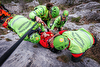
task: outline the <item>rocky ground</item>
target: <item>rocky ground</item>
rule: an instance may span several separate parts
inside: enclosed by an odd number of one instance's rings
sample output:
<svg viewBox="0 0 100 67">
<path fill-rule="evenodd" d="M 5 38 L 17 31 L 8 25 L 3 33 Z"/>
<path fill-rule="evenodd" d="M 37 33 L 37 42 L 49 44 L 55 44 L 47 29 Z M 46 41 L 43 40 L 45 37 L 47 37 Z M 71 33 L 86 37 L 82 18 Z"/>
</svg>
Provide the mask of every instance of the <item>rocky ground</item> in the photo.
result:
<svg viewBox="0 0 100 67">
<path fill-rule="evenodd" d="M 95 60 L 91 59 L 91 57 L 89 58 L 88 59 L 89 55 L 88 57 L 89 53 L 91 56 L 93 55 L 94 57 L 96 54 L 94 56 L 92 53 L 91 55 L 91 50 L 87 51 L 86 56 L 84 56 L 82 60 L 80 62 L 76 63 L 72 62 L 70 59 L 71 54 L 70 53 L 68 50 L 63 50 L 61 53 L 57 54 L 53 53 L 49 50 L 40 46 L 39 44 L 34 44 L 30 42 L 26 41 L 23 41 L 19 46 L 11 55 L 2 66 L 3 67 L 100 67 L 100 65 Z M 0 56 L 4 54 L 3 53 L 7 51 L 16 41 L 18 41 L 19 38 L 18 35 L 13 32 L 8 31 L 9 33 L 5 35 L 0 35 Z M 99 55 L 96 57 L 95 57 L 96 59 Z M 95 49 L 94 47 L 92 50 Z"/>
<path fill-rule="evenodd" d="M 30 42 L 26 41 L 23 41 L 19 46 L 11 55 L 2 66 L 3 67 L 100 67 L 100 48 L 99 50 L 100 46 L 100 23 L 93 23 L 95 22 L 87 23 L 85 25 L 85 21 L 83 20 L 84 21 L 79 23 L 75 22 L 71 22 L 71 19 L 70 18 L 74 17 L 81 15 L 82 15 L 80 10 L 79 13 L 81 14 L 75 14 L 74 12 L 74 16 L 71 12 L 69 15 L 69 20 L 65 25 L 65 29 L 70 30 L 74 30 L 78 29 L 82 27 L 88 30 L 96 35 L 98 39 L 98 42 L 96 46 L 91 48 L 92 49 L 87 50 L 87 53 L 86 51 L 85 55 L 80 62 L 76 63 L 75 63 L 70 60 L 71 56 L 71 53 L 67 50 L 63 50 L 61 53 L 57 54 L 53 53 L 49 50 L 45 48 L 44 48 L 38 44 L 34 44 Z M 1 26 L 0 27 L 0 56 L 2 56 L 13 44 L 19 40 L 19 39 L 18 35 L 11 31 L 6 29 Z M 16 10 L 11 12 L 15 12 L 13 13 L 23 15 L 27 18 L 30 11 L 26 12 L 26 11 L 17 10 L 18 7 L 19 9 L 19 6 L 16 6 L 16 9 L 15 7 L 15 4 L 18 5 L 18 3 L 13 3 L 13 6 L 12 5 L 8 5 L 13 7 L 13 11 L 14 9 Z M 65 8 L 68 9 L 69 11 L 73 11 L 72 10 L 70 10 L 74 8 Z M 59 12 L 62 13 L 62 10 Z M 9 9 L 12 7 L 8 7 Z M 75 12 L 77 13 L 76 9 Z M 6 4 L 7 7 L 8 4 Z M 38 4 L 37 1 L 36 3 Z"/>
</svg>

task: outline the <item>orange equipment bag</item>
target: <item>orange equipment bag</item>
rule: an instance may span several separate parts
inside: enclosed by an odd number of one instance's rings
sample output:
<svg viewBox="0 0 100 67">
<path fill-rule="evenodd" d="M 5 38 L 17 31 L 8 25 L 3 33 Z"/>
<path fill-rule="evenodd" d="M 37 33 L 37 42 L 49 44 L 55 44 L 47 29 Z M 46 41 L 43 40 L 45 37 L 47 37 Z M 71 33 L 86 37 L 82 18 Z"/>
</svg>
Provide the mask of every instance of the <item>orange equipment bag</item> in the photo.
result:
<svg viewBox="0 0 100 67">
<path fill-rule="evenodd" d="M 10 17 L 7 19 L 6 20 L 2 25 L 4 28 L 7 28 L 8 24 L 8 22 L 14 17 Z"/>
</svg>

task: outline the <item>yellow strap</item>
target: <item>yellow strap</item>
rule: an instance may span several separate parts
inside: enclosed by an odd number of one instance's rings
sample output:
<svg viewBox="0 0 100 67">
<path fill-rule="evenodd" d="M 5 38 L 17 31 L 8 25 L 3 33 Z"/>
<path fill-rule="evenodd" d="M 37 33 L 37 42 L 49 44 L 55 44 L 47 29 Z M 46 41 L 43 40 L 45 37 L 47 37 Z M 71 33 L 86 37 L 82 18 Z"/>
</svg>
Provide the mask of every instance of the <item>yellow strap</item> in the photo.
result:
<svg viewBox="0 0 100 67">
<path fill-rule="evenodd" d="M 78 45 L 78 47 L 80 50 L 81 53 L 82 51 L 82 50 Z"/>
</svg>

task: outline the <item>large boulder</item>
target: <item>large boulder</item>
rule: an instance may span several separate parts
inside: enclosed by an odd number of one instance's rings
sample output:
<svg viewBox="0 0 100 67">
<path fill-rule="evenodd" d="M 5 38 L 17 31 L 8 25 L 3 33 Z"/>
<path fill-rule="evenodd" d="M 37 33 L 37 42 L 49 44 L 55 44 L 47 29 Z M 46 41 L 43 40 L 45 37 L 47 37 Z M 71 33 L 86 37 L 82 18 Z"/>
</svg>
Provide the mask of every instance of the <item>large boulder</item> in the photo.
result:
<svg viewBox="0 0 100 67">
<path fill-rule="evenodd" d="M 65 4 L 66 5 L 70 5 L 79 4 L 83 2 L 90 2 L 92 0 L 51 0 L 50 2 L 55 4 L 56 5 Z"/>
<path fill-rule="evenodd" d="M 15 3 L 13 0 L 11 3 L 5 4 L 5 7 L 9 10 L 10 10 L 11 13 L 18 14 L 25 12 L 25 10 L 29 10 L 29 7 L 33 8 L 38 5 L 39 5 L 39 2 L 35 0 L 31 2 L 27 3 L 26 3 L 22 0 L 20 0 L 19 3 Z"/>
<path fill-rule="evenodd" d="M 19 3 L 16 3 L 12 1 L 11 3 L 5 4 L 5 7 L 12 13 L 17 14 L 15 13 L 20 13 L 22 10 L 23 9 Z"/>
<path fill-rule="evenodd" d="M 66 0 L 51 0 L 50 2 L 55 4 L 56 5 L 64 4 L 68 1 Z"/>
<path fill-rule="evenodd" d="M 91 11 L 100 9 L 100 3 L 96 2 L 90 2 L 86 4 L 83 4 L 79 5 L 74 8 L 74 12 L 84 10 L 91 10 Z"/>
<path fill-rule="evenodd" d="M 24 4 L 28 6 L 28 7 L 33 6 L 34 7 L 39 5 L 39 2 L 35 0 L 29 3 Z"/>
<path fill-rule="evenodd" d="M 79 16 L 83 18 L 84 17 L 88 20 L 95 20 L 99 21 L 100 19 L 100 3 L 94 2 L 90 2 L 86 4 L 82 4 L 80 5 L 75 7 L 72 11 L 73 14 L 69 15 L 70 18 L 75 17 L 79 17 Z"/>
</svg>

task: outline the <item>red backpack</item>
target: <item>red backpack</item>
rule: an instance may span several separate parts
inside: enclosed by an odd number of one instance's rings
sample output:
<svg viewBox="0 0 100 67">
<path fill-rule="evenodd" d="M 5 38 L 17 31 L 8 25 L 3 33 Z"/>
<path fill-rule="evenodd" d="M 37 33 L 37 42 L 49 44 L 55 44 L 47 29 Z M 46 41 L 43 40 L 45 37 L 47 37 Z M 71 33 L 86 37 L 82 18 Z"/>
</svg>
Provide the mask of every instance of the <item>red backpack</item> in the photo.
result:
<svg viewBox="0 0 100 67">
<path fill-rule="evenodd" d="M 43 32 L 41 34 L 41 39 L 39 43 L 44 47 L 47 48 L 53 47 L 53 44 L 51 45 L 48 44 L 48 40 L 52 37 L 54 36 L 54 34 L 50 32 L 47 32 L 45 33 L 50 35 L 46 37 L 42 36 Z"/>
</svg>

